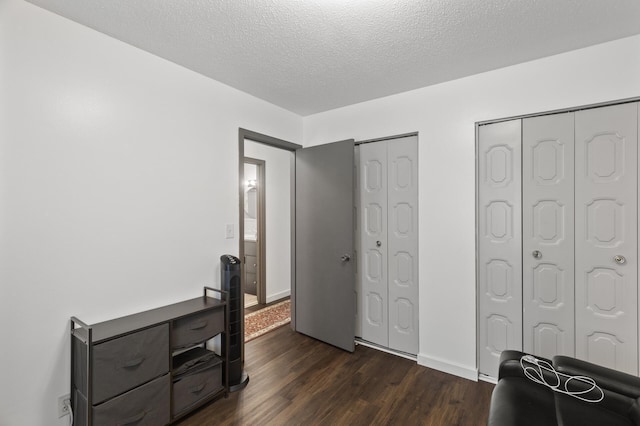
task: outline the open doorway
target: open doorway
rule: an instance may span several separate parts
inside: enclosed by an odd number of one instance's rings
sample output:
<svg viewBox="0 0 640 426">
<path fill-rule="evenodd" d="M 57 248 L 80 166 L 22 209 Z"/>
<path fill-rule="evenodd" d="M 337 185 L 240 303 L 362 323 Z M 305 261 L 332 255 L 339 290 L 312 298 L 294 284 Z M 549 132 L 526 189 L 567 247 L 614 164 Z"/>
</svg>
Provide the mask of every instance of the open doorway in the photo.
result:
<svg viewBox="0 0 640 426">
<path fill-rule="evenodd" d="M 256 293 L 259 305 L 268 304 L 290 296 L 292 284 L 291 273 L 292 265 L 291 254 L 292 219 L 291 214 L 292 201 L 291 190 L 293 183 L 291 173 L 293 153 L 247 139 L 244 144 L 245 152 L 245 168 L 247 173 L 255 171 L 255 180 L 245 176 L 245 206 L 244 241 L 245 291 Z M 247 218 L 247 212 L 256 209 L 251 218 Z"/>
<path fill-rule="evenodd" d="M 250 275 L 254 264 L 247 262 L 247 255 L 252 263 L 251 247 L 247 251 L 245 235 L 249 241 L 253 232 L 257 234 L 255 247 L 256 291 L 256 301 L 267 306 L 284 297 L 291 296 L 291 324 L 295 327 L 294 293 L 295 291 L 293 257 L 295 251 L 294 230 L 294 209 L 295 201 L 294 190 L 295 178 L 294 173 L 295 151 L 302 146 L 243 129 L 239 129 L 239 256 L 242 261 L 242 281 L 241 287 L 243 295 L 247 289 L 251 292 L 253 282 L 247 279 L 247 271 Z M 245 210 L 251 210 L 253 206 L 244 206 L 253 202 L 256 195 L 257 213 L 256 230 L 251 230 L 245 221 Z M 247 182 L 252 178 L 251 171 L 245 171 L 246 162 L 257 165 L 255 191 L 247 191 L 253 182 Z M 253 311 L 262 305 L 257 304 L 246 312 Z M 260 178 L 260 167 L 264 175 Z M 241 316 L 245 316 L 244 305 Z M 243 322 L 243 335 L 246 329 Z M 260 218 L 264 221 L 261 227 Z M 242 350 L 244 358 L 244 344 Z"/>
</svg>

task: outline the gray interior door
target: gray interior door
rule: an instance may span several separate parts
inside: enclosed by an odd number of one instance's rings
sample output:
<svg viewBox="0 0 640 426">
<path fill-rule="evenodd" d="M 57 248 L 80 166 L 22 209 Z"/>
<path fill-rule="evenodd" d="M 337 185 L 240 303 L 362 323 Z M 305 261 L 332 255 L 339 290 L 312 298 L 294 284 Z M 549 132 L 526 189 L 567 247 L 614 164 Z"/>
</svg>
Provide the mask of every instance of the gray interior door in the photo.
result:
<svg viewBox="0 0 640 426">
<path fill-rule="evenodd" d="M 355 281 L 353 215 L 354 195 L 354 140 L 349 140 L 296 150 L 296 280 L 295 299 L 296 331 L 312 337 L 348 351 L 354 351 L 355 303 Z"/>
</svg>

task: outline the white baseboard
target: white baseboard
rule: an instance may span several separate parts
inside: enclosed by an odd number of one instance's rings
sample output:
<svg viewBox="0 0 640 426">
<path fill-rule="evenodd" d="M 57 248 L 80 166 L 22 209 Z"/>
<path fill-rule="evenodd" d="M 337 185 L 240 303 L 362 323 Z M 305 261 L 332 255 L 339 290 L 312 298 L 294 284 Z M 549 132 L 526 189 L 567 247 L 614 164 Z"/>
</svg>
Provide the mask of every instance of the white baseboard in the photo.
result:
<svg viewBox="0 0 640 426">
<path fill-rule="evenodd" d="M 471 368 L 444 360 L 420 354 L 419 353 L 417 360 L 419 365 L 431 368 L 437 370 L 473 381 L 478 381 L 478 370 L 474 368 Z"/>
<path fill-rule="evenodd" d="M 272 294 L 266 296 L 266 303 L 270 303 L 290 296 L 291 292 L 290 289 L 284 291 Z"/>
<path fill-rule="evenodd" d="M 494 384 L 494 386 L 498 382 L 497 378 L 496 378 L 482 374 L 479 374 L 479 381 L 482 381 Z"/>
</svg>

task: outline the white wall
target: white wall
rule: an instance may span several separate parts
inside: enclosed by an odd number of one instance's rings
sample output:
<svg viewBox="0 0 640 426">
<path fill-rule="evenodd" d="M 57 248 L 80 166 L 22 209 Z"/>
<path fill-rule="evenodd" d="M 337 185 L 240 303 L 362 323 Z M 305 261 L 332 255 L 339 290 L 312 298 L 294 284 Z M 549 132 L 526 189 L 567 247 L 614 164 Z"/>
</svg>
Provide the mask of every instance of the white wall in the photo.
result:
<svg viewBox="0 0 640 426">
<path fill-rule="evenodd" d="M 640 96 L 640 35 L 409 92 L 306 117 L 304 121 L 304 145 L 308 146 L 349 138 L 360 140 L 419 131 L 419 159 L 420 237 L 419 242 L 420 276 L 420 338 L 419 363 L 472 379 L 476 377 L 475 186 L 475 122 L 479 121 Z"/>
<path fill-rule="evenodd" d="M 0 7 L 0 321 L 0 365 L 2 381 L 0 388 L 0 425 L 64 425 L 68 418 L 57 420 L 56 397 L 69 392 L 69 318 L 72 314 L 90 323 L 201 295 L 203 284 L 219 284 L 219 255 L 238 252 L 238 239 L 225 239 L 225 223 L 238 227 L 238 203 L 237 140 L 240 127 L 298 143 L 302 137 L 302 118 L 20 0 L 1 0 Z"/>
<path fill-rule="evenodd" d="M 266 183 L 265 187 L 266 253 L 266 299 L 267 303 L 289 296 L 291 292 L 291 168 L 291 152 L 248 140 L 245 140 L 245 157 L 265 160 L 265 173 Z"/>
</svg>

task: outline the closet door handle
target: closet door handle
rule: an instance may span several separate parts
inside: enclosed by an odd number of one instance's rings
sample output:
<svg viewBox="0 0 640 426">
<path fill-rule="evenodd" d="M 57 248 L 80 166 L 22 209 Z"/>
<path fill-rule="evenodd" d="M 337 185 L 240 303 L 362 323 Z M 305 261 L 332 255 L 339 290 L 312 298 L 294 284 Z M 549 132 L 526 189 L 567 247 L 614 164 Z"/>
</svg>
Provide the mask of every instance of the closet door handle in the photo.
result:
<svg viewBox="0 0 640 426">
<path fill-rule="evenodd" d="M 350 261 L 351 258 L 350 255 L 346 254 L 342 256 L 341 256 L 340 260 L 343 262 L 347 262 Z"/>
<path fill-rule="evenodd" d="M 382 246 L 382 242 L 380 241 L 376 241 L 376 245 L 377 247 L 381 247 Z"/>
<path fill-rule="evenodd" d="M 615 257 L 614 255 L 614 260 L 616 263 L 621 265 L 626 263 L 626 259 L 624 256 L 620 255 L 616 255 Z"/>
<path fill-rule="evenodd" d="M 532 252 L 532 256 L 536 259 L 538 259 L 542 258 L 542 254 L 541 251 L 537 250 L 535 250 Z"/>
</svg>

